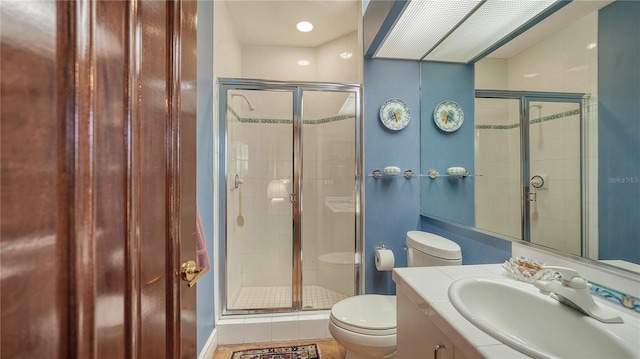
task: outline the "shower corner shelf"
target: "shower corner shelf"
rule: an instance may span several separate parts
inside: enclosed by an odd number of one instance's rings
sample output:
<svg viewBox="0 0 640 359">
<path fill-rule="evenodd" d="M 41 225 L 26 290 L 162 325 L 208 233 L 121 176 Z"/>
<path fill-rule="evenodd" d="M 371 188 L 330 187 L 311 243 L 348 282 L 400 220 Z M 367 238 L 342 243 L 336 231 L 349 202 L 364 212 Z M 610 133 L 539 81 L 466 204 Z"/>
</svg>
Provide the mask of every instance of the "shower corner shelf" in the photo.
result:
<svg viewBox="0 0 640 359">
<path fill-rule="evenodd" d="M 395 177 L 398 175 L 385 175 L 382 170 L 376 169 L 369 175 L 367 176 L 372 177 L 377 180 L 383 177 Z M 406 179 L 410 179 L 416 176 L 415 172 L 410 169 L 404 171 L 404 176 Z"/>
</svg>

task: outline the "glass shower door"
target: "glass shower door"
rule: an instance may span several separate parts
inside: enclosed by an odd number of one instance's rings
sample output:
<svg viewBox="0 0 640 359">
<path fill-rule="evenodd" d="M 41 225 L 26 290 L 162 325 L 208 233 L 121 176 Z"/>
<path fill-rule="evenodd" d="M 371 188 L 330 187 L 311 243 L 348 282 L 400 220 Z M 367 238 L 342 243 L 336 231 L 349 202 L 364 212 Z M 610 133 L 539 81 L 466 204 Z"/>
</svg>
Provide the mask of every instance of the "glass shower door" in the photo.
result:
<svg viewBox="0 0 640 359">
<path fill-rule="evenodd" d="M 356 245 L 357 175 L 357 166 L 356 155 L 357 151 L 356 92 L 310 90 L 306 89 L 303 93 L 304 106 L 303 119 L 303 145 L 302 158 L 304 175 L 302 182 L 302 232 L 303 310 L 329 309 L 338 301 L 355 294 L 356 263 L 355 258 Z"/>
<path fill-rule="evenodd" d="M 529 98 L 524 105 L 528 110 L 528 166 L 525 168 L 528 190 L 525 194 L 525 202 L 528 206 L 528 222 L 531 242 L 580 256 L 583 250 L 582 229 L 581 135 L 581 102 L 566 102 Z"/>
<path fill-rule="evenodd" d="M 222 146 L 219 158 L 226 177 L 221 178 L 221 208 L 226 209 L 222 218 L 221 241 L 225 255 L 224 312 L 231 314 L 260 313 L 328 309 L 341 299 L 356 294 L 359 284 L 359 243 L 361 222 L 358 215 L 360 196 L 359 87 L 345 84 L 306 83 L 302 84 L 236 79 L 220 79 L 220 102 L 227 105 L 220 110 Z"/>
<path fill-rule="evenodd" d="M 226 157 L 227 178 L 226 199 L 226 301 L 228 310 L 251 312 L 260 309 L 290 309 L 293 305 L 292 291 L 293 271 L 293 207 L 289 197 L 293 190 L 293 156 L 294 152 L 293 137 L 294 121 L 293 114 L 294 92 L 285 90 L 226 89 L 227 112 L 226 117 L 227 152 Z"/>
<path fill-rule="evenodd" d="M 475 168 L 482 176 L 476 178 L 476 227 L 486 230 L 577 255 L 583 255 L 587 252 L 584 230 L 584 199 L 582 126 L 584 99 L 583 94 L 565 93 L 544 93 L 479 90 L 475 102 Z"/>
<path fill-rule="evenodd" d="M 523 239 L 522 228 L 522 187 L 521 152 L 520 99 L 498 98 L 475 98 L 475 171 L 483 176 L 474 177 L 475 183 L 475 226 L 481 229 L 519 239 Z"/>
</svg>

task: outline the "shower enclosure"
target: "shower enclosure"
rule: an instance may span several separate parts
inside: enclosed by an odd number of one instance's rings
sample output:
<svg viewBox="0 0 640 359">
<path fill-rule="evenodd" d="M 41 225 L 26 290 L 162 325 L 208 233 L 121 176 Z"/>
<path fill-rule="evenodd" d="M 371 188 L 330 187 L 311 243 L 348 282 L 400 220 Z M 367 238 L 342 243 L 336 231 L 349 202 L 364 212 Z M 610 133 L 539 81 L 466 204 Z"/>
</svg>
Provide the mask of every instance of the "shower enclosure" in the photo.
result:
<svg viewBox="0 0 640 359">
<path fill-rule="evenodd" d="M 361 91 L 359 85 L 319 83 L 297 83 L 219 78 L 219 118 L 221 139 L 220 164 L 221 252 L 225 254 L 223 297 L 225 314 L 280 312 L 327 309 L 343 298 L 357 294 L 359 286 L 360 241 L 361 233 L 360 208 L 360 105 Z"/>
<path fill-rule="evenodd" d="M 476 227 L 507 236 L 524 240 L 551 248 L 578 255 L 584 255 L 588 250 L 586 235 L 587 218 L 584 204 L 588 202 L 584 172 L 585 166 L 586 143 L 583 131 L 587 96 L 581 93 L 561 93 L 477 90 L 475 104 L 476 139 L 475 150 L 475 170 L 484 176 L 476 177 Z"/>
</svg>

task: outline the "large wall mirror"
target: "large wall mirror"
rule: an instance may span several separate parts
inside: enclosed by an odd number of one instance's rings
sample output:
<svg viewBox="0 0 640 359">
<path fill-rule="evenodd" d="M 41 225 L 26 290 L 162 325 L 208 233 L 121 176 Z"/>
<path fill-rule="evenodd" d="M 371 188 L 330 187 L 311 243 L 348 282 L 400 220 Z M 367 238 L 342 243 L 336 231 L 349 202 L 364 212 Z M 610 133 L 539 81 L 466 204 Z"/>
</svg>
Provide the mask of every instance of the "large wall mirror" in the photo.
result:
<svg viewBox="0 0 640 359">
<path fill-rule="evenodd" d="M 575 1 L 475 64 L 474 70 L 476 95 L 473 112 L 474 143 L 472 163 L 475 174 L 483 176 L 467 178 L 473 184 L 459 187 L 474 190 L 472 221 L 452 215 L 435 207 L 424 206 L 424 197 L 430 195 L 428 187 L 422 189 L 424 215 L 461 223 L 513 240 L 527 240 L 534 244 L 640 273 L 640 99 L 640 1 Z M 422 157 L 437 155 L 426 151 L 423 143 Z M 445 202 L 444 206 L 463 206 Z M 430 168 L 421 168 L 424 174 Z"/>
</svg>

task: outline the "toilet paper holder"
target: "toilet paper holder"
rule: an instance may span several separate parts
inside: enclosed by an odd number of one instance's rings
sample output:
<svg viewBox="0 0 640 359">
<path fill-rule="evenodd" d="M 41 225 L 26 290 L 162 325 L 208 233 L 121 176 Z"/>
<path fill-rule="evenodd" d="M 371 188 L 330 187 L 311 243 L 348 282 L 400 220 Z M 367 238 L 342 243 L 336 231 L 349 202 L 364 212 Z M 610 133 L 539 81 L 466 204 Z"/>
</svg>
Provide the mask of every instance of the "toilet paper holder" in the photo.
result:
<svg viewBox="0 0 640 359">
<path fill-rule="evenodd" d="M 379 242 L 375 248 L 376 250 L 381 249 L 386 249 L 385 243 L 383 242 Z"/>
</svg>

